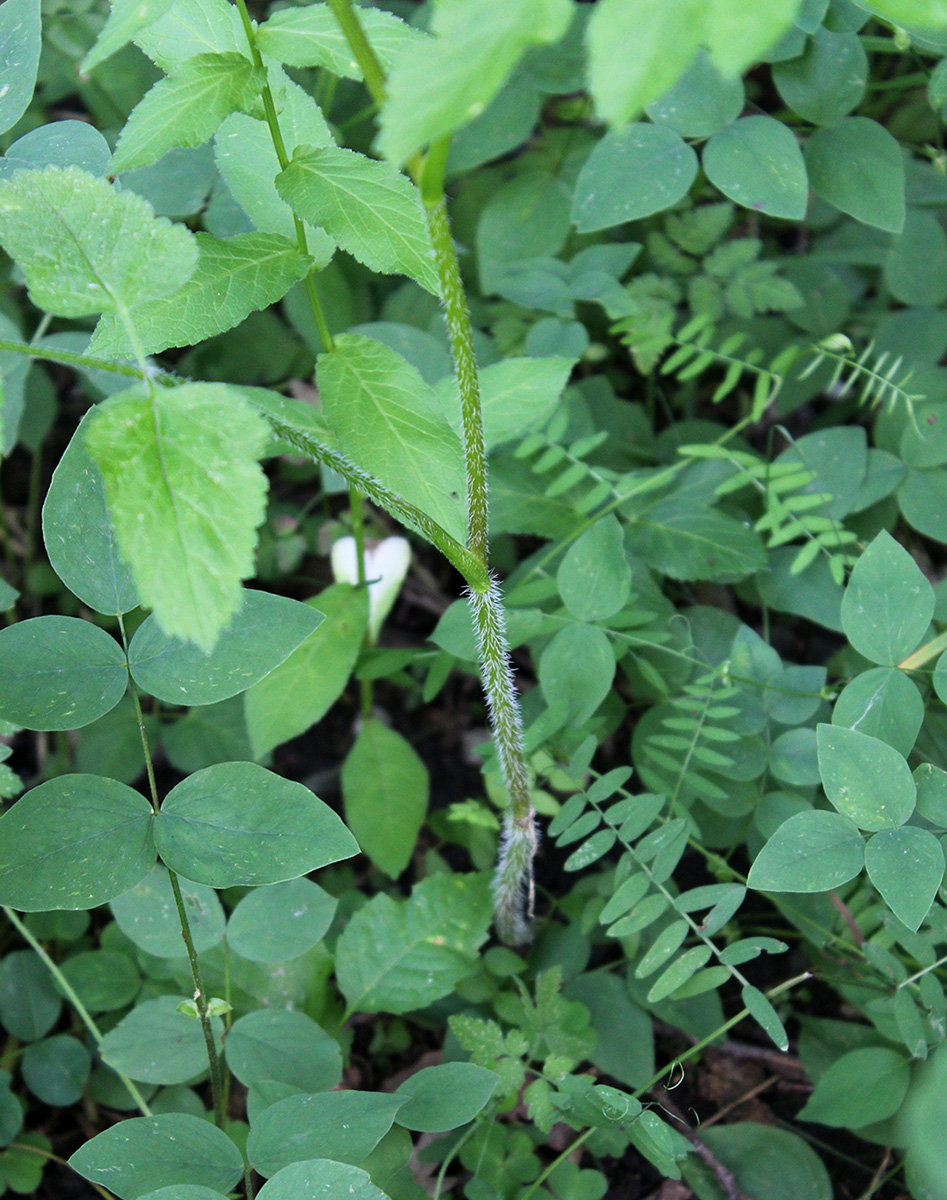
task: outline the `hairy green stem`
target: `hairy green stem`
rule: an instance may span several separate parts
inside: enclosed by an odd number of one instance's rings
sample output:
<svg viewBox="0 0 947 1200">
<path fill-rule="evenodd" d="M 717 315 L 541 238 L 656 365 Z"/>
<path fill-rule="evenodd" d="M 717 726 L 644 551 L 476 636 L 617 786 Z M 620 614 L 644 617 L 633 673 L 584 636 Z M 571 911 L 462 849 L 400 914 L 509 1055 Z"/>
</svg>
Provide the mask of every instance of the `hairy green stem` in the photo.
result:
<svg viewBox="0 0 947 1200">
<path fill-rule="evenodd" d="M 9 907 L 3 906 L 2 910 L 10 922 L 27 942 L 45 965 L 98 1046 L 103 1039 L 103 1035 L 68 980 L 32 932 Z M 148 1117 L 152 1115 L 151 1110 L 134 1083 L 120 1072 L 115 1072 L 144 1116 Z"/>
<path fill-rule="evenodd" d="M 469 551 L 487 575 L 487 586 L 470 586 L 470 603 L 479 646 L 482 681 L 510 806 L 505 823 L 494 883 L 496 926 L 502 940 L 516 944 L 528 940 L 534 893 L 533 867 L 537 838 L 531 795 L 531 777 L 524 747 L 518 697 L 513 682 L 501 595 L 488 573 L 488 471 L 478 373 L 466 297 L 450 229 L 443 184 L 450 140 L 442 139 L 432 146 L 424 162 L 412 161 L 409 167 L 421 191 L 438 274 L 440 296 L 446 316 L 460 397 L 466 477 L 466 502 Z M 381 105 L 385 98 L 384 71 L 364 33 L 351 0 L 329 0 L 375 103 Z"/>
<path fill-rule="evenodd" d="M 136 366 L 56 348 L 45 347 L 29 343 L 0 339 L 0 350 L 20 354 L 38 360 L 51 362 L 81 370 L 101 370 L 125 376 L 138 381 L 152 380 L 160 386 L 176 386 L 186 381 L 182 379 L 173 379 L 168 373 L 155 368 L 142 369 Z"/>
</svg>

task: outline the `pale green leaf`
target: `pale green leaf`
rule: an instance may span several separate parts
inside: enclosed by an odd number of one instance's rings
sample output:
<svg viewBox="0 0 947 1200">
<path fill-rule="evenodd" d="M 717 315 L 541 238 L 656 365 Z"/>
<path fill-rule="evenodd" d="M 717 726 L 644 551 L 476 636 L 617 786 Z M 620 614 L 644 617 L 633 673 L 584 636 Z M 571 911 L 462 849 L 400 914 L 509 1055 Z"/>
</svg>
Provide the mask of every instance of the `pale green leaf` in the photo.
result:
<svg viewBox="0 0 947 1200">
<path fill-rule="evenodd" d="M 758 3 L 754 0 L 704 0 L 706 9 L 705 39 L 715 62 L 725 74 L 734 76 L 761 58 L 789 28 L 799 9 L 802 0 L 768 0 L 764 3 Z"/>
<path fill-rule="evenodd" d="M 110 174 L 144 167 L 156 162 L 170 149 L 177 146 L 195 147 L 209 140 L 226 117 L 249 106 L 265 84 L 265 72 L 237 53 L 199 55 L 182 65 L 175 74 L 158 82 L 135 107 L 122 131 L 110 164 Z"/>
<path fill-rule="evenodd" d="M 165 14 L 174 0 L 112 0 L 110 14 L 94 45 L 81 62 L 80 69 L 83 74 L 88 74 L 98 65 L 122 48 L 138 34 Z"/>
<path fill-rule="evenodd" d="M 259 758 L 283 742 L 303 732 L 322 718 L 341 694 L 353 670 L 364 639 L 368 607 L 366 590 L 335 583 L 307 603 L 325 615 L 322 623 L 283 663 L 247 692 L 245 701 L 248 732 L 255 757 Z"/>
<path fill-rule="evenodd" d="M 488 879 L 483 875 L 434 874 L 416 885 L 409 900 L 399 901 L 380 893 L 354 915 L 339 938 L 336 951 L 336 979 L 351 1011 L 400 1013 L 423 1007 L 448 994 L 457 982 L 476 968 L 476 952 L 487 937 L 491 908 Z"/>
<path fill-rule="evenodd" d="M 583 621 L 603 621 L 614 615 L 627 601 L 630 593 L 632 573 L 624 552 L 624 533 L 618 520 L 612 513 L 600 519 L 580 536 L 569 548 L 557 571 L 557 586 L 564 603 L 573 616 Z"/>
<path fill-rule="evenodd" d="M 0 93 L 0 132 L 4 132 L 16 124 L 28 108 L 36 81 L 41 45 L 41 6 L 39 0 L 6 0 L 0 11 L 0 77 L 4 81 Z"/>
<path fill-rule="evenodd" d="M 881 17 L 898 26 L 918 26 L 924 28 L 942 28 L 947 25 L 947 0 L 864 0 L 863 7 L 876 13 Z"/>
<path fill-rule="evenodd" d="M 242 601 L 241 580 L 252 573 L 257 528 L 265 512 L 266 480 L 257 460 L 269 435 L 265 422 L 235 390 L 223 385 L 194 383 L 149 394 L 136 387 L 102 406 L 86 437 L 89 448 L 100 468 L 119 546 L 134 575 L 143 602 L 153 610 L 166 635 L 194 641 L 208 652 Z"/>
<path fill-rule="evenodd" d="M 48 167 L 40 171 L 20 171 L 0 185 L 0 242 L 24 271 L 32 298 L 39 307 L 60 316 L 75 317 L 102 311 L 116 312 L 142 301 L 170 294 L 188 280 L 197 263 L 197 247 L 193 235 L 184 227 L 155 216 L 152 207 L 132 192 L 119 192 L 108 181 L 75 168 Z"/>
<path fill-rule="evenodd" d="M 189 60 L 201 54 L 219 54 L 236 52 L 250 58 L 250 51 L 237 7 L 228 0 L 173 0 L 170 10 L 136 34 L 134 41 L 164 72 L 170 74 Z"/>
<path fill-rule="evenodd" d="M 657 5 L 651 0 L 599 0 L 593 9 L 586 36 L 589 61 L 589 86 L 599 116 L 609 124 L 617 125 L 637 117 L 645 106 L 659 97 L 676 82 L 693 58 L 700 42 L 703 0 L 675 0 Z"/>
<path fill-rule="evenodd" d="M 559 41 L 572 19 L 572 6 L 569 0 L 478 0 L 437 6 L 434 16 L 435 39 L 410 46 L 399 56 L 388 79 L 388 98 L 383 108 L 378 145 L 387 158 L 400 165 L 425 146 L 463 126 L 481 114 L 501 88 L 525 51 L 531 46 Z"/>
<path fill-rule="evenodd" d="M 315 3 L 300 7 L 287 8 L 274 12 L 259 28 L 257 40 L 261 52 L 293 67 L 321 67 L 338 76 L 360 80 L 362 73 L 340 26 L 327 3 Z M 388 11 L 372 7 L 359 7 L 358 17 L 367 38 L 385 71 L 389 71 L 400 53 L 407 47 L 425 40 L 422 33 Z"/>
<path fill-rule="evenodd" d="M 460 442 L 436 404 L 433 394 L 418 372 L 399 355 L 375 340 L 347 333 L 338 337 L 332 351 L 319 357 L 317 376 L 326 418 L 335 433 L 341 450 L 386 486 L 431 517 L 459 542 L 467 539 L 464 511 L 465 476 Z"/>
<path fill-rule="evenodd" d="M 430 784 L 427 768 L 407 740 L 372 717 L 364 725 L 343 765 L 342 774 L 345 819 L 363 851 L 372 862 L 392 878 L 396 878 L 408 865 L 428 808 Z"/>
<path fill-rule="evenodd" d="M 206 233 L 196 234 L 199 256 L 195 272 L 184 286 L 172 295 L 133 306 L 129 313 L 145 354 L 156 353 L 168 348 L 194 345 L 239 324 L 252 312 L 262 310 L 282 298 L 311 268 L 312 260 L 300 254 L 295 243 L 275 234 L 250 233 L 219 241 Z M 110 313 L 102 317 L 90 343 L 89 353 L 115 359 L 132 357 L 133 350 L 124 326 Z"/>
<path fill-rule="evenodd" d="M 413 184 L 393 167 L 347 149 L 328 147 L 298 150 L 289 166 L 276 178 L 277 191 L 297 215 L 314 226 L 322 227 L 342 248 L 374 271 L 411 276 L 431 293 L 438 294 L 438 280 L 431 243 L 419 193 Z"/>
</svg>

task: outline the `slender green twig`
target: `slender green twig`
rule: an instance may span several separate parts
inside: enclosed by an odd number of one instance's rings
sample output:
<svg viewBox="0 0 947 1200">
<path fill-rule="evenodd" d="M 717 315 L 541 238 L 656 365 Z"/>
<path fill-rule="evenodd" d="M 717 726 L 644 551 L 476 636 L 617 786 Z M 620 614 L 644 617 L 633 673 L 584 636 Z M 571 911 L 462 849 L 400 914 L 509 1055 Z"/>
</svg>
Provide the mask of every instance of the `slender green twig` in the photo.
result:
<svg viewBox="0 0 947 1200">
<path fill-rule="evenodd" d="M 14 1141 L 9 1144 L 8 1149 L 33 1154 L 75 1171 L 68 1161 L 53 1153 L 36 1146 Z M 114 1195 L 99 1184 L 84 1178 L 86 1183 L 90 1186 L 105 1200 L 115 1200 Z"/>
<path fill-rule="evenodd" d="M 2 910 L 10 922 L 27 942 L 45 965 L 98 1046 L 103 1039 L 103 1035 L 79 997 L 63 973 L 25 923 L 21 921 L 15 912 L 7 906 L 3 906 Z M 121 1072 L 116 1073 L 142 1114 L 147 1117 L 152 1115 L 149 1107 L 134 1083 Z"/>
</svg>

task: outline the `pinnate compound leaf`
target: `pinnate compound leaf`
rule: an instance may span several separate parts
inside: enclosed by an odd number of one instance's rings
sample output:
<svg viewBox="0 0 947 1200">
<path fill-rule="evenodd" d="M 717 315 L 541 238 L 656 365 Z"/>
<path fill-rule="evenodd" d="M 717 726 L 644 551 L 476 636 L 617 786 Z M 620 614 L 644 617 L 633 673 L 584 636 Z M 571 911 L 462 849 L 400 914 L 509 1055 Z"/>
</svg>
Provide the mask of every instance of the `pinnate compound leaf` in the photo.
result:
<svg viewBox="0 0 947 1200">
<path fill-rule="evenodd" d="M 700 41 L 703 0 L 674 0 L 657 6 L 649 0 L 599 0 L 593 9 L 586 36 L 589 61 L 589 85 L 599 116 L 609 124 L 618 125 L 639 115 L 642 109 L 672 86 L 692 61 Z"/>
<path fill-rule="evenodd" d="M 365 722 L 342 768 L 342 785 L 346 820 L 361 849 L 373 863 L 391 877 L 396 878 L 408 865 L 428 808 L 430 783 L 427 769 L 408 741 L 396 731 L 371 718 Z"/>
<path fill-rule="evenodd" d="M 313 3 L 300 8 L 289 8 L 274 12 L 258 30 L 257 41 L 260 51 L 292 67 L 321 67 L 338 76 L 359 80 L 363 75 L 340 26 L 327 3 Z M 399 54 L 409 46 L 427 40 L 422 33 L 391 13 L 381 9 L 365 7 L 358 14 L 363 30 L 384 70 L 388 73 Z"/>
<path fill-rule="evenodd" d="M 112 0 L 111 12 L 93 47 L 81 62 L 80 71 L 86 75 L 102 62 L 121 49 L 139 33 L 165 14 L 174 0 Z"/>
<path fill-rule="evenodd" d="M 116 312 L 143 301 L 169 294 L 186 282 L 197 264 L 197 246 L 193 235 L 184 227 L 157 216 L 148 203 L 130 191 L 120 192 L 106 180 L 76 168 L 48 167 L 42 170 L 20 171 L 0 184 L 0 242 L 24 271 L 32 300 L 42 309 L 63 317 L 78 317 L 102 311 Z"/>
<path fill-rule="evenodd" d="M 238 53 L 198 55 L 184 63 L 174 74 L 156 83 L 134 109 L 122 131 L 110 164 L 111 174 L 152 165 L 174 146 L 195 147 L 207 142 L 230 113 L 246 109 L 260 92 L 265 82 L 265 72 Z"/>
<path fill-rule="evenodd" d="M 391 1127 L 395 1114 L 405 1102 L 402 1096 L 364 1091 L 342 1090 L 292 1096 L 267 1108 L 254 1123 L 247 1144 L 248 1159 L 258 1172 L 270 1177 L 294 1162 L 302 1166 L 317 1155 L 328 1154 L 337 1163 L 355 1163 L 363 1161 Z"/>
<path fill-rule="evenodd" d="M 0 77 L 4 81 L 0 99 L 0 132 L 4 132 L 16 124 L 26 111 L 32 97 L 37 74 L 41 45 L 41 11 L 40 0 L 6 0 L 0 11 Z"/>
<path fill-rule="evenodd" d="M 837 887 L 859 873 L 864 865 L 865 843 L 854 822 L 842 814 L 819 810 L 798 813 L 784 822 L 767 842 L 753 863 L 748 879 L 749 885 L 756 890 L 780 892 L 821 892 Z"/>
<path fill-rule="evenodd" d="M 639 122 L 619 131 L 610 132 L 596 145 L 579 174 L 572 203 L 572 220 L 582 234 L 646 217 L 671 207 L 686 195 L 697 173 L 698 161 L 695 152 L 676 132 L 666 126 Z"/>
<path fill-rule="evenodd" d="M 785 124 L 769 116 L 757 115 L 740 119 L 713 136 L 704 148 L 702 164 L 708 179 L 722 192 L 741 206 L 772 216 L 798 220 L 804 217 L 808 198 L 808 183 L 805 163 L 795 136 Z"/>
<path fill-rule="evenodd" d="M 916 804 L 916 787 L 906 760 L 898 751 L 879 739 L 843 727 L 821 724 L 817 728 L 819 767 L 825 793 L 836 809 L 856 822 L 860 828 L 871 831 L 894 828 L 903 824 L 913 812 Z"/>
<path fill-rule="evenodd" d="M 107 503 L 102 476 L 86 445 L 86 432 L 95 415 L 94 409 L 84 416 L 54 471 L 42 510 L 43 537 L 50 564 L 63 583 L 86 605 L 98 612 L 113 615 L 130 611 L 139 606 L 140 600 L 130 569 L 121 557 Z"/>
<path fill-rule="evenodd" d="M 940 842 L 932 833 L 914 826 L 903 826 L 897 829 L 880 831 L 868 840 L 865 857 L 869 877 L 896 916 L 909 928 L 916 931 L 930 910 L 944 877 L 945 861 Z"/>
<path fill-rule="evenodd" d="M 342 692 L 353 670 L 363 642 L 368 618 L 367 591 L 344 584 L 334 584 L 306 603 L 324 614 L 323 622 L 284 662 L 247 692 L 245 706 L 247 726 L 254 755 L 259 758 L 279 744 L 303 732 L 322 718 Z"/>
<path fill-rule="evenodd" d="M 124 653 L 116 641 L 101 628 L 77 618 L 50 615 L 18 622 L 0 631 L 0 718 L 35 730 L 56 730 L 80 728 L 94 721 L 115 707 L 126 690 L 128 680 Z"/>
<path fill-rule="evenodd" d="M 345 251 L 376 272 L 408 275 L 436 296 L 439 286 L 431 242 L 418 190 L 405 176 L 387 163 L 376 161 L 348 149 L 329 146 L 320 149 L 305 147 L 297 150 L 290 165 L 276 177 L 277 191 L 298 216 L 312 225 L 323 228 Z"/>
<path fill-rule="evenodd" d="M 118 896 L 135 886 L 154 865 L 156 854 L 153 838 L 151 807 L 139 793 L 118 782 L 93 775 L 59 776 L 30 791 L 0 818 L 0 903 L 26 911 L 77 910 L 95 907 Z"/>
<path fill-rule="evenodd" d="M 155 1190 L 186 1184 L 227 1194 L 243 1173 L 243 1160 L 237 1147 L 227 1135 L 206 1120 L 189 1114 L 163 1114 L 159 1116 L 125 1119 L 88 1141 L 70 1158 L 69 1164 L 83 1177 L 108 1189 L 122 1200 L 136 1200 Z"/>
<path fill-rule="evenodd" d="M 868 117 L 848 117 L 817 131 L 806 144 L 805 157 L 810 184 L 816 195 L 861 222 L 894 233 L 901 233 L 905 222 L 905 173 L 904 160 L 898 141 L 880 124 Z"/>
<path fill-rule="evenodd" d="M 165 995 L 136 1005 L 102 1040 L 99 1050 L 102 1060 L 114 1070 L 140 1082 L 168 1085 L 183 1083 L 201 1074 L 207 1067 L 207 1050 L 200 1022 L 178 1011 L 179 997 Z M 219 1018 L 213 1018 L 211 1022 L 215 1043 L 219 1051 L 224 1026 Z"/>
<path fill-rule="evenodd" d="M 237 391 L 225 385 L 199 383 L 147 393 L 143 388 L 132 389 L 100 407 L 87 433 L 87 444 L 101 471 L 119 546 L 132 571 L 144 604 L 152 608 L 165 634 L 192 641 L 209 652 L 243 600 L 239 581 L 252 573 L 257 529 L 265 512 L 266 480 L 257 460 L 268 439 L 268 425 Z"/>
<path fill-rule="evenodd" d="M 351 1011 L 401 1013 L 425 1006 L 448 994 L 457 982 L 474 969 L 476 952 L 487 936 L 491 910 L 489 886 L 485 876 L 440 874 L 428 877 L 416 885 L 409 900 L 398 902 L 380 893 L 354 915 L 338 940 L 336 955 L 337 981 Z"/>
<path fill-rule="evenodd" d="M 430 516 L 458 541 L 466 541 L 466 524 L 464 512 L 465 478 L 461 446 L 458 438 L 437 405 L 431 388 L 405 359 L 382 343 L 358 335 L 342 334 L 336 340 L 332 351 L 319 357 L 317 375 L 326 418 L 335 433 L 341 450 L 386 486 Z"/>
<path fill-rule="evenodd" d="M 258 1200 L 297 1200 L 304 1195 L 344 1196 L 349 1200 L 387 1200 L 387 1196 L 373 1184 L 368 1173 L 354 1166 L 326 1159 L 315 1158 L 287 1165 L 264 1184 L 258 1195 Z"/>
<path fill-rule="evenodd" d="M 909 553 L 883 530 L 875 538 L 858 560 L 843 598 L 841 612 L 844 632 L 855 649 L 871 661 L 885 666 L 895 666 L 911 654 L 927 631 L 934 612 L 934 593 L 930 583 Z"/>
<path fill-rule="evenodd" d="M 910 1080 L 910 1062 L 904 1054 L 894 1049 L 876 1046 L 855 1050 L 841 1056 L 821 1076 L 808 1102 L 800 1112 L 800 1119 L 834 1127 L 856 1128 L 885 1119 L 898 1111 L 904 1099 Z"/>
<path fill-rule="evenodd" d="M 300 254 L 295 244 L 277 234 L 246 233 L 222 241 L 200 232 L 196 236 L 199 252 L 196 269 L 186 284 L 172 295 L 133 306 L 129 313 L 144 353 L 153 354 L 168 348 L 194 345 L 240 324 L 251 312 L 262 310 L 281 299 L 312 267 L 312 259 Z M 91 354 L 117 359 L 133 357 L 133 349 L 123 324 L 110 313 L 101 318 L 88 349 Z"/>
<path fill-rule="evenodd" d="M 408 47 L 398 58 L 388 79 L 388 98 L 382 110 L 378 144 L 385 157 L 399 165 L 428 144 L 456 130 L 479 116 L 498 92 L 525 51 L 531 46 L 556 42 L 565 33 L 573 14 L 568 0 L 480 0 L 475 4 L 438 5 L 433 17 L 434 40 L 425 40 Z"/>
<path fill-rule="evenodd" d="M 338 1084 L 342 1075 L 342 1056 L 338 1043 L 308 1016 L 299 1011 L 258 1009 L 238 1018 L 228 1031 L 226 1045 L 227 1063 L 236 1078 L 246 1085 L 269 1080 L 283 1083 L 310 1093 L 330 1090 Z"/>
<path fill-rule="evenodd" d="M 166 636 L 153 616 L 146 619 L 134 635 L 129 650 L 130 671 L 141 689 L 169 704 L 194 706 L 213 704 L 238 694 L 257 683 L 288 658 L 322 623 L 322 614 L 309 605 L 281 596 L 254 590 L 244 590 L 240 607 L 209 654 L 204 654 L 191 642 L 185 642 Z"/>
<path fill-rule="evenodd" d="M 280 883 L 359 852 L 357 844 L 338 816 L 302 784 L 287 780 L 253 763 L 229 762 L 208 767 L 189 776 L 168 794 L 155 821 L 155 840 L 163 862 L 187 878 L 216 888 Z"/>
<path fill-rule="evenodd" d="M 422 1132 L 445 1132 L 457 1128 L 473 1119 L 488 1102 L 499 1084 L 499 1077 L 495 1072 L 469 1062 L 450 1062 L 420 1070 L 399 1086 L 395 1094 L 408 1100 L 396 1115 L 396 1122 L 406 1129 Z"/>
</svg>

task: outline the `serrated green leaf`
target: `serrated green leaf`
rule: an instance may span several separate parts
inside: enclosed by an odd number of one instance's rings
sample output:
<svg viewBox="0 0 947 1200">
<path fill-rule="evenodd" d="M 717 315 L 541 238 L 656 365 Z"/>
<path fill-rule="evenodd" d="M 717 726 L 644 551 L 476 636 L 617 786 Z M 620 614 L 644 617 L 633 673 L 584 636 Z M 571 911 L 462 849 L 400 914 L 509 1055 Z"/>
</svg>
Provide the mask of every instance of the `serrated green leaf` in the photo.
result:
<svg viewBox="0 0 947 1200">
<path fill-rule="evenodd" d="M 387 82 L 388 98 L 382 110 L 378 144 L 386 158 L 399 165 L 428 144 L 454 131 L 477 117 L 500 90 L 517 62 L 529 47 L 558 41 L 570 23 L 573 10 L 568 0 L 479 0 L 478 4 L 439 6 L 432 19 L 435 38 L 408 47 L 398 58 Z"/>
<path fill-rule="evenodd" d="M 175 74 L 159 81 L 135 107 L 123 129 L 110 163 L 110 174 L 139 169 L 156 162 L 172 147 L 195 147 L 207 142 L 230 113 L 245 110 L 260 92 L 265 82 L 265 72 L 237 53 L 198 55 L 181 66 Z"/>
<path fill-rule="evenodd" d="M 171 790 L 155 820 L 155 841 L 162 860 L 185 878 L 214 887 L 253 886 L 283 882 L 357 853 L 358 845 L 335 812 L 303 785 L 281 777 L 253 763 L 221 763 L 195 773 Z"/>
<path fill-rule="evenodd" d="M 781 824 L 762 849 L 753 864 L 748 879 L 749 886 L 758 890 L 782 892 L 821 892 L 837 887 L 859 873 L 864 863 L 865 843 L 854 822 L 842 814 L 819 810 L 798 813 Z"/>
<path fill-rule="evenodd" d="M 236 52 L 250 58 L 250 51 L 237 7 L 226 0 L 172 0 L 171 8 L 157 20 L 142 28 L 135 36 L 134 41 L 165 73 L 170 74 L 197 55 Z"/>
<path fill-rule="evenodd" d="M 76 317 L 99 312 L 119 312 L 139 302 L 170 294 L 188 280 L 197 263 L 197 247 L 193 235 L 184 227 L 155 216 L 150 205 L 130 191 L 120 192 L 107 181 L 74 167 L 48 167 L 42 170 L 21 171 L 0 184 L 0 242 L 24 271 L 32 299 L 40 307 L 59 316 Z"/>
<path fill-rule="evenodd" d="M 259 758 L 279 744 L 303 732 L 322 718 L 342 692 L 352 673 L 362 645 L 367 625 L 368 607 L 366 590 L 335 583 L 307 603 L 324 614 L 324 621 L 287 660 L 247 692 L 245 703 L 247 726 L 255 757 Z"/>
<path fill-rule="evenodd" d="M 436 404 L 430 387 L 401 356 L 375 340 L 345 333 L 336 338 L 333 350 L 318 359 L 317 376 L 325 415 L 337 438 L 341 450 L 386 486 L 433 518 L 456 540 L 466 541 L 466 522 L 464 512 L 465 479 L 461 443 Z"/>
<path fill-rule="evenodd" d="M 372 862 L 392 878 L 396 878 L 408 865 L 428 808 L 430 785 L 427 769 L 407 740 L 372 717 L 363 726 L 343 765 L 342 778 L 345 818 L 361 849 Z"/>
<path fill-rule="evenodd" d="M 476 952 L 487 936 L 491 907 L 488 883 L 484 876 L 443 874 L 431 876 L 416 885 L 409 900 L 398 902 L 380 893 L 354 915 L 341 935 L 336 950 L 336 979 L 351 1011 L 401 1013 L 425 1006 L 450 992 L 457 981 L 474 970 Z"/>
<path fill-rule="evenodd" d="M 124 785 L 97 776 L 73 775 L 54 778 L 29 792 L 0 818 L 0 903 L 27 911 L 91 908 L 108 901 L 133 887 L 153 866 L 156 855 L 152 833 L 152 811 L 144 797 Z"/>
<path fill-rule="evenodd" d="M 403 175 L 391 166 L 347 149 L 329 146 L 320 149 L 304 148 L 297 151 L 290 165 L 276 177 L 276 190 L 300 218 L 324 229 L 341 247 L 371 269 L 383 273 L 408 275 L 437 296 L 439 288 L 431 241 L 417 188 Z"/>
<path fill-rule="evenodd" d="M 261 52 L 293 67 L 321 67 L 340 77 L 361 80 L 362 73 L 343 32 L 327 3 L 313 3 L 300 8 L 289 8 L 274 12 L 260 27 L 257 34 L 257 43 Z M 375 8 L 363 8 L 358 13 L 359 21 L 368 40 L 385 71 L 389 72 L 397 56 L 408 47 L 426 39 L 421 32 L 386 10 Z"/>
<path fill-rule="evenodd" d="M 101 406 L 87 434 L 87 444 L 102 473 L 112 519 L 123 556 L 130 565 L 143 602 L 154 609 L 157 620 L 167 635 L 190 640 L 209 652 L 243 599 L 239 581 L 252 573 L 257 527 L 265 515 L 266 479 L 257 461 L 269 434 L 265 423 L 236 390 L 219 384 L 188 384 L 172 389 L 159 389 L 151 396 L 138 387 Z"/>
<path fill-rule="evenodd" d="M 129 312 L 144 353 L 151 354 L 168 348 L 194 345 L 240 324 L 252 312 L 262 310 L 281 299 L 312 268 L 313 260 L 300 254 L 295 244 L 278 235 L 248 232 L 222 241 L 200 232 L 196 235 L 199 259 L 191 279 L 172 295 L 133 306 Z M 112 314 L 105 314 L 97 324 L 88 353 L 116 359 L 133 357 L 134 351 L 124 325 Z"/>
<path fill-rule="evenodd" d="M 80 69 L 83 74 L 88 74 L 98 65 L 122 48 L 138 34 L 165 14 L 174 0 L 112 0 L 110 14 L 94 45 L 81 62 Z"/>
</svg>

